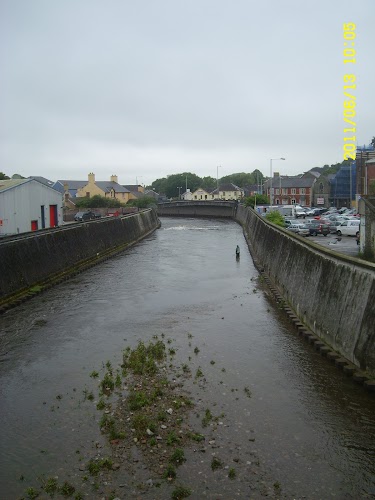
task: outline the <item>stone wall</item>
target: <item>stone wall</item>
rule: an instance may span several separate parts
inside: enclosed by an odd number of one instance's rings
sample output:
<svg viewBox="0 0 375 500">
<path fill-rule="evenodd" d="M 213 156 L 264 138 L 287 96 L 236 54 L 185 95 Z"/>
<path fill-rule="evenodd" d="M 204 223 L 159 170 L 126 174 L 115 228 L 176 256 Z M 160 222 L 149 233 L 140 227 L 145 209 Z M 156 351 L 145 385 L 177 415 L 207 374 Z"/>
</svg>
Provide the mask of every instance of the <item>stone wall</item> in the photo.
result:
<svg viewBox="0 0 375 500">
<path fill-rule="evenodd" d="M 147 236 L 160 225 L 155 210 L 147 210 L 136 214 L 122 217 L 110 218 L 85 223 L 79 223 L 65 226 L 57 230 L 48 231 L 13 241 L 0 241 L 0 303 L 6 303 L 9 298 L 59 274 L 72 272 L 80 266 L 100 261 L 104 257 L 119 251 Z"/>
<path fill-rule="evenodd" d="M 233 217 L 237 205 L 236 202 L 230 201 L 175 201 L 177 202 L 160 203 L 156 206 L 159 216 L 190 217 L 225 217 L 229 218 Z"/>
<path fill-rule="evenodd" d="M 375 265 L 358 259 L 338 254 L 292 234 L 266 221 L 251 209 L 241 206 L 237 210 L 236 220 L 242 224 L 253 258 L 264 270 L 286 301 L 294 310 L 304 324 L 334 349 L 357 366 L 373 375 L 375 370 Z"/>
</svg>

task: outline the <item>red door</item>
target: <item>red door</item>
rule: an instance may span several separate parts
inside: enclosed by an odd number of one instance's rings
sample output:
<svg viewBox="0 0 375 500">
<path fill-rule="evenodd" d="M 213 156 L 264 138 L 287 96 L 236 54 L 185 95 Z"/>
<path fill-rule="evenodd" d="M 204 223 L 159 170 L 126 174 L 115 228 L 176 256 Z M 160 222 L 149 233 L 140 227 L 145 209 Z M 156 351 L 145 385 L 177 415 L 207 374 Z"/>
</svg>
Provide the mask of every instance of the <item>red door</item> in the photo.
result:
<svg viewBox="0 0 375 500">
<path fill-rule="evenodd" d="M 38 230 L 38 221 L 36 220 L 32 220 L 31 223 L 31 231 L 35 231 Z"/>
<path fill-rule="evenodd" d="M 49 206 L 50 218 L 50 227 L 55 227 L 58 225 L 57 220 L 57 205 L 51 205 Z"/>
</svg>

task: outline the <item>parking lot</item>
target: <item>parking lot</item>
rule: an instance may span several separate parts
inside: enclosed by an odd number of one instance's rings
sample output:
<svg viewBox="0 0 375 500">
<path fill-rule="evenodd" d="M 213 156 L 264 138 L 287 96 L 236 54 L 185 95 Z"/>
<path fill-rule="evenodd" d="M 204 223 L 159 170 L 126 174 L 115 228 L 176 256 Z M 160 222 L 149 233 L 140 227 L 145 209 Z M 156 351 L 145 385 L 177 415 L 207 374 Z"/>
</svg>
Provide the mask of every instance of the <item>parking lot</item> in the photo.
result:
<svg viewBox="0 0 375 500">
<path fill-rule="evenodd" d="M 308 236 L 309 240 L 326 247 L 331 250 L 340 253 L 351 256 L 358 257 L 359 249 L 359 245 L 357 245 L 356 237 L 347 236 L 343 236 L 339 237 L 335 234 L 330 234 L 326 236 L 321 235 L 313 236 Z"/>
</svg>

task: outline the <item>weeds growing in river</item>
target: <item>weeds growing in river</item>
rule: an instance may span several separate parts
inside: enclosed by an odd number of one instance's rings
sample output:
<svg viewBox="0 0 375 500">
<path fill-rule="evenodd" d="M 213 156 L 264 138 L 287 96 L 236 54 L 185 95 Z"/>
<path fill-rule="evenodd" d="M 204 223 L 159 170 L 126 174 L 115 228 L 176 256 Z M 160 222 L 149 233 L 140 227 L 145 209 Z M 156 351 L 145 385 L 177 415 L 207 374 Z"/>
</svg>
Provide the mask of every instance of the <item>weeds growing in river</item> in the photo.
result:
<svg viewBox="0 0 375 500">
<path fill-rule="evenodd" d="M 230 468 L 228 472 L 228 475 L 229 479 L 233 479 L 231 480 L 235 479 L 236 475 L 236 472 L 234 468 Z"/>
<path fill-rule="evenodd" d="M 97 476 L 102 469 L 105 469 L 110 470 L 112 467 L 113 463 L 111 459 L 109 458 L 104 458 L 99 460 L 95 460 L 91 459 L 88 464 L 88 470 L 91 476 Z"/>
<path fill-rule="evenodd" d="M 175 479 L 177 475 L 176 472 L 176 470 L 174 466 L 170 464 L 168 464 L 166 469 L 163 475 L 164 478 L 171 480 Z"/>
<path fill-rule="evenodd" d="M 42 487 L 45 492 L 49 494 L 54 494 L 58 489 L 58 482 L 56 478 L 52 477 L 51 477 L 43 481 L 42 482 Z"/>
<path fill-rule="evenodd" d="M 60 486 L 59 491 L 62 495 L 67 497 L 73 495 L 73 494 L 75 491 L 75 490 L 74 486 L 69 483 L 65 481 L 61 487 Z"/>
<path fill-rule="evenodd" d="M 137 348 L 132 351 L 129 347 L 123 353 L 123 367 L 131 369 L 134 374 L 139 375 L 154 375 L 157 371 L 157 363 L 163 361 L 165 357 L 165 345 L 161 340 L 154 343 L 150 343 L 146 346 L 143 342 L 139 342 Z"/>
<path fill-rule="evenodd" d="M 138 391 L 140 392 L 135 392 L 131 393 L 128 397 L 128 401 L 129 407 L 131 411 L 135 411 L 140 409 L 150 404 L 150 401 L 144 391 Z"/>
<path fill-rule="evenodd" d="M 28 487 L 26 491 L 27 497 L 30 499 L 34 499 L 38 497 L 39 495 L 39 491 L 32 487 Z"/>
<path fill-rule="evenodd" d="M 211 469 L 214 471 L 223 466 L 222 462 L 218 458 L 214 457 L 211 462 Z"/>
<path fill-rule="evenodd" d="M 183 486 L 178 486 L 172 493 L 172 499 L 175 500 L 181 500 L 190 496 L 191 494 L 191 489 L 188 488 Z"/>
<path fill-rule="evenodd" d="M 183 449 L 177 448 L 172 455 L 169 462 L 175 465 L 180 465 L 186 460 Z"/>
<path fill-rule="evenodd" d="M 205 415 L 202 420 L 202 425 L 203 427 L 207 427 L 211 420 L 212 420 L 213 416 L 210 410 L 206 408 Z"/>
</svg>

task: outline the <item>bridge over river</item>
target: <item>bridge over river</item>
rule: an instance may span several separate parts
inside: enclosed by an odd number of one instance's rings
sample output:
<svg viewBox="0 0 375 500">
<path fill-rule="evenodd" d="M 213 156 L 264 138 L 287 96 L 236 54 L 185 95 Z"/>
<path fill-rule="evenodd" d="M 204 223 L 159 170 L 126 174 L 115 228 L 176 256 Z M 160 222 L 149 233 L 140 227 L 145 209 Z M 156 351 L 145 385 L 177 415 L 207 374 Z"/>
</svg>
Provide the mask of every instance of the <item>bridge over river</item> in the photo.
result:
<svg viewBox="0 0 375 500">
<path fill-rule="evenodd" d="M 2 500 L 21 498 L 28 487 L 39 488 L 41 475 L 69 482 L 87 498 L 170 498 L 176 484 L 182 484 L 191 489 L 191 498 L 257 499 L 266 496 L 273 498 L 342 499 L 374 498 L 375 494 L 375 399 L 300 338 L 261 280 L 248 252 L 241 226 L 229 219 L 194 219 L 161 217 L 161 228 L 135 246 L 7 312 L 0 317 L 1 437 L 0 482 Z M 102 374 L 103 363 L 120 364 L 124 347 L 135 347 L 139 340 L 150 341 L 155 335 L 174 346 L 176 365 L 188 367 L 193 376 L 185 381 L 194 405 L 189 421 L 206 439 L 185 450 L 186 462 L 178 468 L 177 479 L 172 484 L 150 472 L 139 452 L 109 476 L 90 476 L 84 466 L 91 457 L 111 454 L 107 438 L 99 430 L 101 414 L 96 408 L 98 381 L 89 376 L 95 370 Z M 200 423 L 208 408 L 215 418 L 206 428 Z M 167 446 L 162 440 L 155 449 L 155 461 Z M 237 243 L 241 249 L 241 259 L 234 258 Z M 222 464 L 216 471 L 212 466 L 214 457 Z M 87 397 L 93 390 L 94 402 Z M 233 470 L 232 479 L 228 477 L 228 470 Z"/>
</svg>

